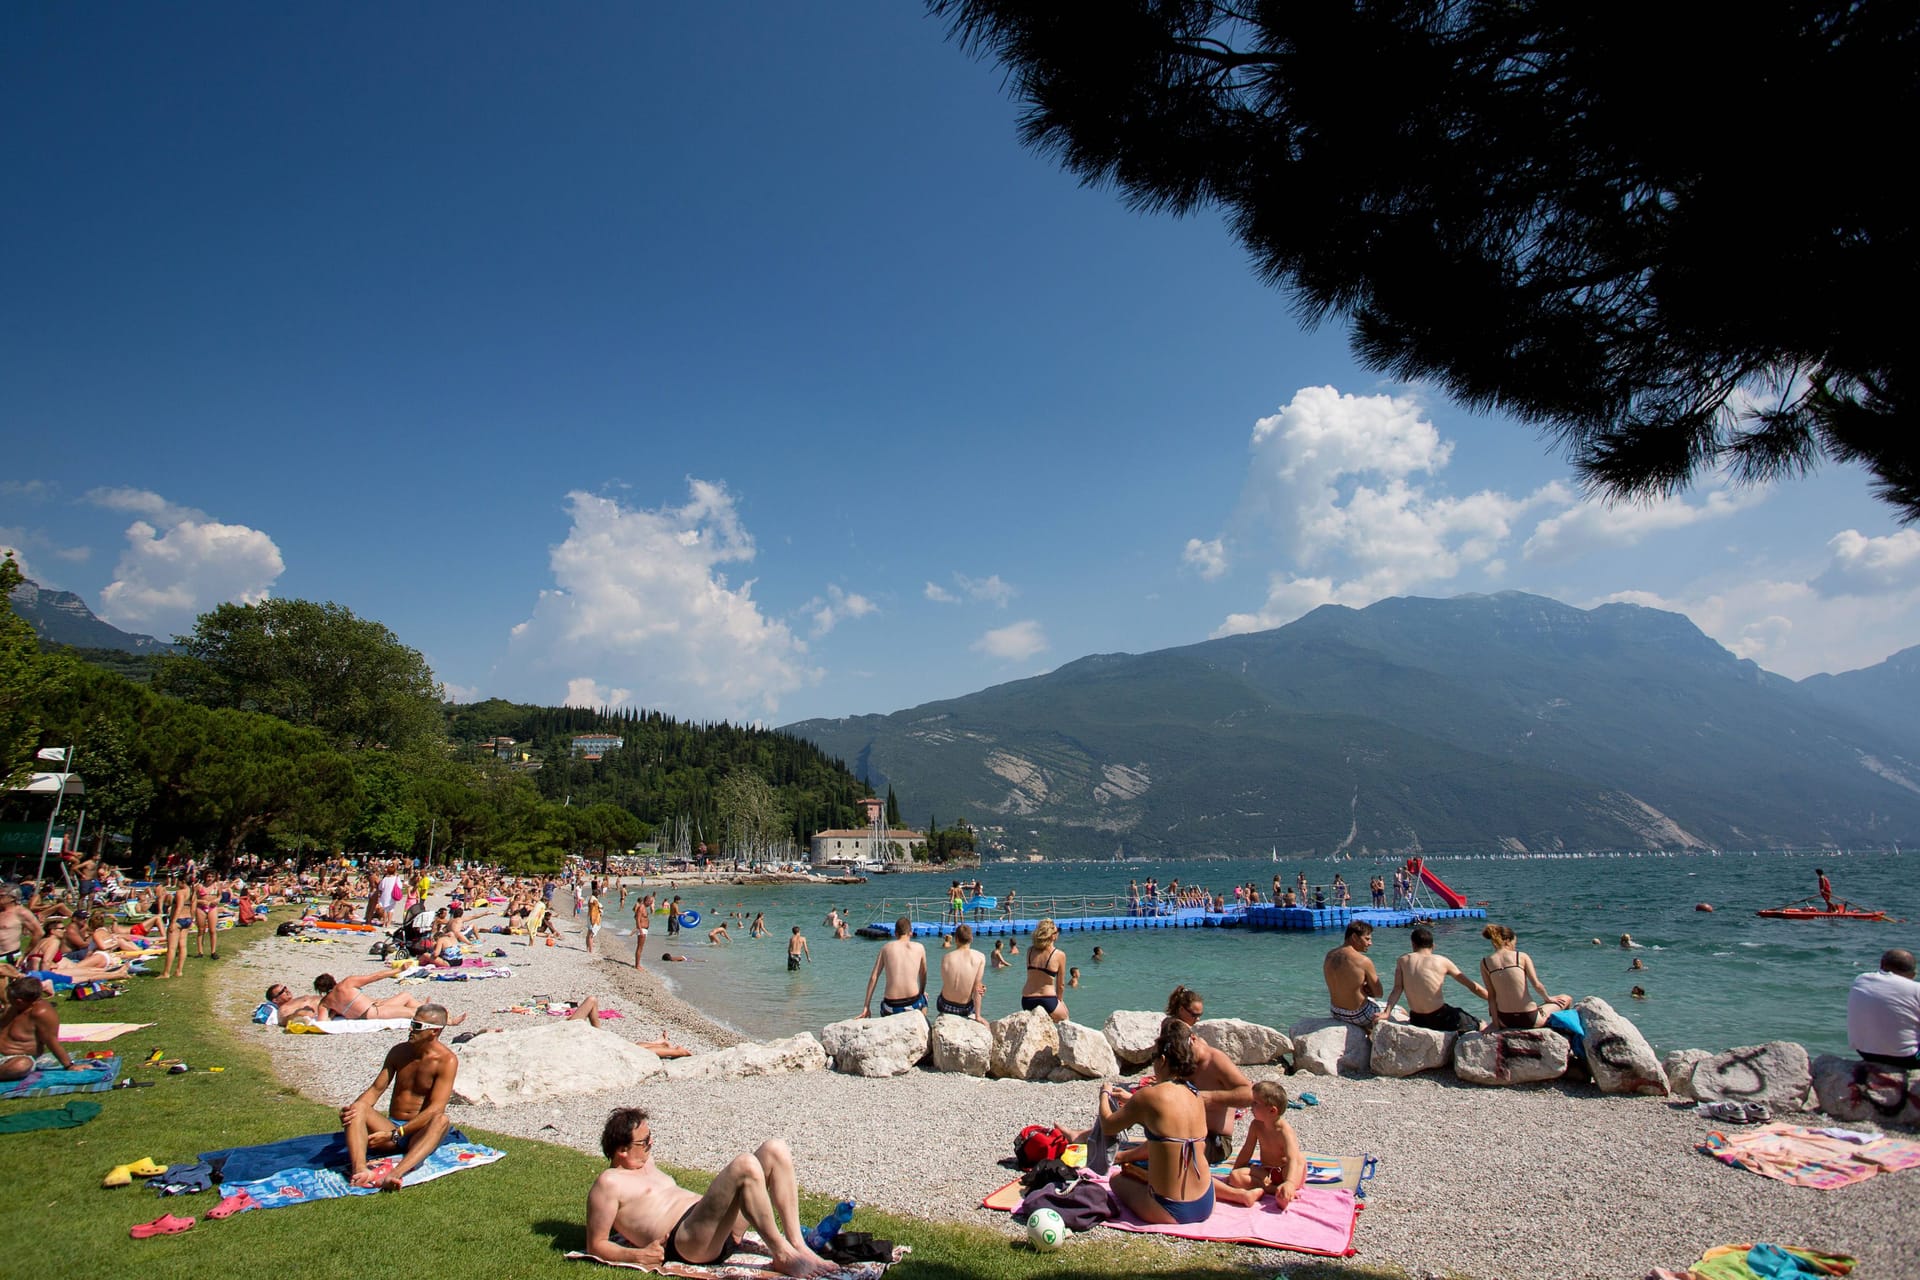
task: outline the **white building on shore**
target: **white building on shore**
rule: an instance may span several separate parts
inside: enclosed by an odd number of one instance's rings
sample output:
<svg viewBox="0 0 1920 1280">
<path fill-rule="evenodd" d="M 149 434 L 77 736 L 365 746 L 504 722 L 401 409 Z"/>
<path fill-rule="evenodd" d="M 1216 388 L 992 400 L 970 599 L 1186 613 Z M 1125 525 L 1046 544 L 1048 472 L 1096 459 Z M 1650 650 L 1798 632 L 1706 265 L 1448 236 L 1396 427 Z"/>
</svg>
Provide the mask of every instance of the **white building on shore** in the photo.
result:
<svg viewBox="0 0 1920 1280">
<path fill-rule="evenodd" d="M 886 827 L 881 819 L 884 803 L 869 796 L 860 802 L 867 812 L 869 827 L 854 829 L 829 829 L 815 832 L 810 840 L 809 859 L 812 866 L 865 863 L 896 863 L 904 866 L 912 861 L 915 852 L 924 848 L 926 841 L 925 833 L 911 829 Z"/>
</svg>

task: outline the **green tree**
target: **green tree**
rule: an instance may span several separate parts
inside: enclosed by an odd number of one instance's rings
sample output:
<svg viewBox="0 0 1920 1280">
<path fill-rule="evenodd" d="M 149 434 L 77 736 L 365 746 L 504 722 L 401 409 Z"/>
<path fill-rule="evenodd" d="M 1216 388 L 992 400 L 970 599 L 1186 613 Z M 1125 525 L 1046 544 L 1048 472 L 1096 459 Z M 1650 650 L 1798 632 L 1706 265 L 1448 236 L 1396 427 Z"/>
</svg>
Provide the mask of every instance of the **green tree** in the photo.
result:
<svg viewBox="0 0 1920 1280">
<path fill-rule="evenodd" d="M 6 788 L 22 784 L 35 767 L 35 752 L 39 748 L 43 704 L 64 686 L 72 674 L 70 664 L 63 658 L 42 653 L 34 628 L 12 610 L 11 595 L 24 579 L 11 551 L 0 557 L 0 768 Z"/>
<path fill-rule="evenodd" d="M 320 732 L 338 749 L 396 748 L 443 731 L 440 691 L 421 653 L 400 643 L 389 629 L 336 604 L 274 599 L 251 605 L 224 604 L 198 618 L 193 633 L 179 638 L 180 655 L 160 661 L 153 680 L 158 690 L 211 707 L 261 712 Z"/>
<path fill-rule="evenodd" d="M 901 820 L 899 804 L 893 787 L 890 782 L 887 793 L 884 814 L 886 824 L 890 828 L 900 826 Z"/>
<path fill-rule="evenodd" d="M 762 851 L 786 833 L 786 813 L 774 788 L 760 774 L 744 769 L 736 769 L 725 777 L 715 792 L 716 805 L 735 848 L 755 852 Z"/>
<path fill-rule="evenodd" d="M 1903 0 L 1776 0 L 1742 7 L 1736 20 L 1712 7 L 1646 7 L 1528 0 L 1399 0 L 1362 4 L 1303 4 L 1280 0 L 928 0 L 964 47 L 1002 63 L 1012 93 L 1027 105 L 1020 136 L 1090 185 L 1113 184 L 1133 208 L 1178 214 L 1218 206 L 1266 281 L 1287 286 L 1307 323 L 1345 316 L 1360 361 L 1399 378 L 1432 380 L 1471 408 L 1504 410 L 1558 437 L 1589 484 L 1610 495 L 1666 494 L 1721 466 L 1747 481 L 1800 473 L 1823 458 L 1866 466 L 1880 496 L 1910 520 L 1920 517 L 1920 450 L 1915 429 L 1915 326 L 1894 320 L 1920 276 L 1920 244 L 1902 166 L 1887 163 L 1885 131 L 1920 108 L 1920 23 Z"/>
</svg>

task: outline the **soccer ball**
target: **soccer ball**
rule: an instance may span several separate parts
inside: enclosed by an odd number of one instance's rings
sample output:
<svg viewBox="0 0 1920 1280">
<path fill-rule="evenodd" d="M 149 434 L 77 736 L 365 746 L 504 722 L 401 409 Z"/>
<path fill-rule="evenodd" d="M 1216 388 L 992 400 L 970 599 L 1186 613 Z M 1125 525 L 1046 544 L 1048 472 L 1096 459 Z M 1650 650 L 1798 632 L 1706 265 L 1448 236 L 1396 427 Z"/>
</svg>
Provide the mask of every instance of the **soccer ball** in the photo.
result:
<svg viewBox="0 0 1920 1280">
<path fill-rule="evenodd" d="M 1027 1223 L 1027 1236 L 1030 1244 L 1038 1251 L 1053 1251 L 1059 1249 L 1070 1234 L 1058 1212 L 1050 1208 L 1041 1208 L 1030 1214 Z"/>
</svg>

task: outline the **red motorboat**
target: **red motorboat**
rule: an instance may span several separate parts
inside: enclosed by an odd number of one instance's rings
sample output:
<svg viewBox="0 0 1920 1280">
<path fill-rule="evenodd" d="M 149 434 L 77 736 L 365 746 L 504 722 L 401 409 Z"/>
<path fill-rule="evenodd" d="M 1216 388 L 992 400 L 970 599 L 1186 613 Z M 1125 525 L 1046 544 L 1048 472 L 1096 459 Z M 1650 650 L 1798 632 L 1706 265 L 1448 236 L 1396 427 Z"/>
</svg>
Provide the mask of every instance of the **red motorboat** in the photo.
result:
<svg viewBox="0 0 1920 1280">
<path fill-rule="evenodd" d="M 1817 901 L 1810 898 L 1782 907 L 1757 911 L 1756 916 L 1763 918 L 1793 920 L 1846 920 L 1883 921 L 1887 919 L 1886 911 L 1856 907 L 1852 904 L 1843 902 L 1833 909 L 1827 909 L 1824 905 L 1816 906 L 1805 905 Z"/>
</svg>

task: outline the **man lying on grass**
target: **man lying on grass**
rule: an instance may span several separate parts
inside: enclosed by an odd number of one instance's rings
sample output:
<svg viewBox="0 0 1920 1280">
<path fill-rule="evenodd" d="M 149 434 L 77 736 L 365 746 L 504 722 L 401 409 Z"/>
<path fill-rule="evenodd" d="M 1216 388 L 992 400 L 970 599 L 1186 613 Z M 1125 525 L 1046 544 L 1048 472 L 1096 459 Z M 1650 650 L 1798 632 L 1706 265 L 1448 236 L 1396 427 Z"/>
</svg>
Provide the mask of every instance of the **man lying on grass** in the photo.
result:
<svg viewBox="0 0 1920 1280">
<path fill-rule="evenodd" d="M 612 1111 L 603 1130 L 602 1149 L 612 1166 L 597 1177 L 588 1196 L 585 1250 L 598 1259 L 656 1268 L 665 1263 L 707 1265 L 725 1262 L 739 1246 L 738 1231 L 742 1217 L 762 1238 L 776 1270 L 788 1276 L 815 1277 L 837 1269 L 810 1250 L 804 1242 L 793 1162 L 785 1142 L 773 1138 L 751 1154 L 737 1157 L 715 1176 L 704 1196 L 683 1188 L 651 1161 L 652 1135 L 645 1110 L 623 1107 Z"/>
<path fill-rule="evenodd" d="M 458 1057 L 439 1041 L 441 1031 L 448 1023 L 448 1012 L 438 1004 L 424 1004 L 414 1012 L 408 1039 L 389 1051 L 373 1084 L 340 1112 L 350 1159 L 350 1182 L 357 1187 L 379 1186 L 384 1191 L 398 1191 L 406 1174 L 420 1165 L 443 1140 L 450 1127 L 445 1113 L 458 1069 Z M 368 1170 L 368 1152 L 380 1155 L 402 1152 L 402 1159 L 384 1175 Z M 390 1083 L 393 1096 L 387 1117 L 380 1114 L 377 1104 Z"/>
</svg>

